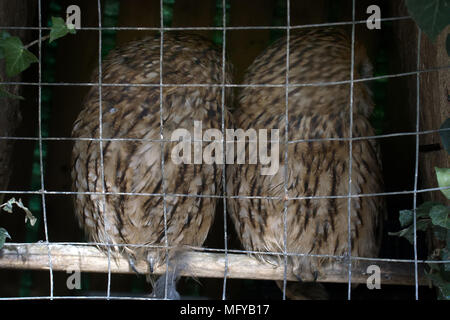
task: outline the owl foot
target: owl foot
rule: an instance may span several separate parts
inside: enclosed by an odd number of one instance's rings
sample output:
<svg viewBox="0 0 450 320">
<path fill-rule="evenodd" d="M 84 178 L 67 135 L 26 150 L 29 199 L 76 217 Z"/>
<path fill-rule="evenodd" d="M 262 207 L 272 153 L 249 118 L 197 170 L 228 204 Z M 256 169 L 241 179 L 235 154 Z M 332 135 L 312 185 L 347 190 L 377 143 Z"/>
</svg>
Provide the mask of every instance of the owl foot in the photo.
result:
<svg viewBox="0 0 450 320">
<path fill-rule="evenodd" d="M 135 264 L 135 260 L 132 256 L 128 256 L 128 261 L 129 265 L 133 272 L 134 272 L 138 275 L 140 274 L 139 272 L 136 268 Z"/>
<path fill-rule="evenodd" d="M 315 282 L 316 282 L 318 278 L 319 274 L 319 273 L 317 270 L 313 272 L 314 283 Z"/>
<path fill-rule="evenodd" d="M 148 265 L 149 273 L 152 274 L 153 274 L 154 270 L 154 259 L 151 257 L 149 257 L 147 261 Z"/>
<path fill-rule="evenodd" d="M 312 272 L 313 280 L 315 282 L 316 282 L 319 276 L 319 272 L 317 270 Z M 302 278 L 299 274 L 294 274 L 299 283 L 303 283 L 304 282 Z"/>
</svg>

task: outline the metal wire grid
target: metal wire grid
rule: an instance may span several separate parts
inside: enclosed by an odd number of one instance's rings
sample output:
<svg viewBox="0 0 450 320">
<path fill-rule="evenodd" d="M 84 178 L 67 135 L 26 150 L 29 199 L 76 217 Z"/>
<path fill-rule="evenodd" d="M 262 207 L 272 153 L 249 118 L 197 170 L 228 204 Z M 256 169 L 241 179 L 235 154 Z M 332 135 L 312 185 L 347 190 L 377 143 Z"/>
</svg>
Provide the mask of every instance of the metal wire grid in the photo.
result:
<svg viewBox="0 0 450 320">
<path fill-rule="evenodd" d="M 223 201 L 224 244 L 224 251 L 225 255 L 224 266 L 224 277 L 222 295 L 222 300 L 226 300 L 226 289 L 228 270 L 228 239 L 227 224 L 226 213 L 227 205 L 225 197 L 227 195 L 226 184 L 226 177 L 225 152 L 223 152 L 222 155 L 223 164 L 222 169 L 222 195 L 224 196 Z M 222 25 L 224 28 L 222 32 L 223 43 L 222 48 L 222 79 L 221 102 L 221 126 L 222 136 L 224 136 L 225 130 L 225 88 L 226 60 L 226 0 L 222 0 Z M 226 144 L 225 140 L 223 140 L 222 143 L 223 148 L 225 148 Z"/>
<path fill-rule="evenodd" d="M 415 149 L 415 166 L 414 185 L 413 208 L 413 217 L 414 246 L 415 284 L 415 297 L 417 301 L 419 299 L 418 290 L 418 274 L 417 251 L 417 231 L 416 224 L 417 216 L 416 218 L 417 198 L 418 172 L 419 152 L 419 136 L 416 136 Z M 419 128 L 420 116 L 420 76 L 416 74 L 416 132 Z M 422 30 L 418 29 L 417 42 L 417 60 L 416 68 L 420 66 L 421 35 L 421 31 Z"/>
<path fill-rule="evenodd" d="M 350 88 L 349 120 L 349 137 L 352 138 L 353 136 L 353 107 L 354 75 L 354 69 L 355 39 L 355 26 L 356 25 L 352 24 L 351 41 L 351 53 Z M 347 199 L 348 214 L 347 216 L 348 222 L 348 227 L 347 231 L 348 235 L 348 249 L 347 253 L 350 258 L 348 261 L 348 300 L 352 299 L 351 298 L 351 283 L 352 277 L 351 269 L 352 265 L 351 254 L 351 244 L 352 246 L 351 237 L 351 199 L 349 196 Z M 349 140 L 349 149 L 348 190 L 348 195 L 352 195 L 352 172 L 353 144 L 352 140 Z M 356 20 L 355 19 L 355 0 L 352 0 L 352 21 Z"/>
<path fill-rule="evenodd" d="M 166 248 L 166 257 L 170 248 L 165 236 L 165 245 L 113 244 L 109 241 L 107 243 L 49 242 L 46 206 L 46 195 L 55 194 L 73 195 L 77 194 L 94 195 L 101 195 L 104 207 L 106 195 L 161 196 L 163 200 L 165 234 L 167 230 L 167 219 L 166 196 L 187 197 L 210 197 L 223 199 L 224 249 L 191 247 L 194 249 L 212 252 L 220 252 L 225 254 L 224 273 L 222 299 L 226 299 L 226 290 L 228 271 L 228 253 L 262 253 L 256 251 L 228 249 L 228 237 L 226 215 L 226 199 L 275 199 L 284 201 L 283 223 L 284 227 L 284 252 L 263 252 L 268 255 L 283 255 L 284 261 L 283 300 L 286 296 L 287 270 L 287 256 L 329 257 L 348 261 L 348 299 L 351 299 L 351 290 L 352 276 L 351 272 L 352 260 L 378 261 L 414 263 L 415 277 L 415 298 L 419 300 L 418 289 L 418 263 L 450 263 L 450 261 L 417 260 L 416 211 L 418 193 L 441 190 L 449 188 L 438 188 L 418 189 L 419 135 L 438 132 L 443 130 L 419 131 L 420 99 L 420 73 L 432 72 L 450 68 L 450 66 L 443 66 L 420 71 L 420 56 L 421 30 L 418 31 L 417 56 L 416 71 L 359 79 L 354 79 L 353 69 L 354 61 L 355 25 L 365 23 L 365 20 L 355 21 L 355 0 L 352 1 L 352 21 L 344 22 L 290 26 L 290 0 L 286 0 L 287 6 L 287 25 L 278 27 L 266 26 L 234 27 L 226 27 L 226 0 L 222 0 L 222 27 L 163 27 L 163 1 L 160 0 L 160 28 L 132 27 L 102 27 L 101 1 L 97 0 L 98 20 L 98 27 L 81 28 L 81 30 L 96 30 L 100 33 L 98 37 L 99 51 L 98 56 L 99 72 L 98 83 L 42 83 L 42 31 L 51 29 L 42 25 L 41 0 L 38 0 L 39 27 L 23 27 L 5 26 L 1 29 L 22 29 L 39 31 L 38 82 L 0 82 L 0 84 L 38 86 L 38 123 L 39 133 L 38 137 L 0 137 L 1 140 L 34 140 L 39 142 L 39 156 L 41 191 L 0 191 L 4 194 L 41 194 L 42 200 L 45 240 L 42 244 L 48 247 L 48 260 L 50 279 L 50 296 L 4 298 L 0 297 L 0 300 L 68 299 L 122 299 L 149 300 L 154 299 L 149 297 L 125 297 L 111 296 L 111 246 Z M 162 183 L 163 193 L 135 193 L 121 192 L 117 193 L 105 192 L 103 152 L 100 152 L 101 164 L 102 188 L 101 192 L 65 192 L 45 190 L 42 147 L 43 141 L 71 141 L 75 138 L 61 137 L 42 137 L 41 121 L 42 86 L 98 86 L 99 97 L 102 97 L 102 86 L 140 86 L 147 87 L 154 86 L 159 88 L 188 86 L 193 87 L 221 87 L 222 91 L 221 111 L 222 115 L 221 130 L 225 134 L 224 121 L 225 108 L 224 93 L 226 87 L 285 87 L 285 123 L 286 129 L 285 146 L 292 143 L 324 141 L 347 141 L 349 145 L 349 189 L 347 195 L 289 197 L 287 187 L 287 165 L 284 171 L 284 197 L 256 196 L 231 196 L 226 193 L 226 175 L 225 154 L 223 153 L 223 168 L 222 175 L 223 191 L 222 195 L 212 195 L 174 194 L 165 192 L 164 177 L 164 153 L 161 152 Z M 288 96 L 289 88 L 303 86 L 321 86 L 350 83 L 350 129 L 353 122 L 353 91 L 354 83 L 373 80 L 407 76 L 416 75 L 417 94 L 416 99 L 416 130 L 411 132 L 387 134 L 375 136 L 353 137 L 351 128 L 348 138 L 329 138 L 288 140 Z M 414 259 L 402 259 L 368 258 L 351 256 L 351 241 L 350 230 L 351 198 L 395 195 L 413 194 L 414 230 Z M 352 141 L 359 140 L 406 136 L 416 135 L 414 190 L 409 191 L 386 192 L 373 194 L 352 194 L 351 185 L 352 155 Z M 349 81 L 297 84 L 289 84 L 289 40 L 290 30 L 315 27 L 352 25 L 351 71 Z M 294 253 L 287 251 L 287 236 L 286 217 L 288 200 L 348 198 L 348 254 L 344 256 Z M 287 35 L 286 66 L 285 84 L 274 85 L 262 84 L 225 84 L 226 57 L 226 30 L 254 30 L 256 29 L 277 29 L 286 30 Z M 222 84 L 164 84 L 162 80 L 164 32 L 176 30 L 221 30 L 223 34 L 222 59 Z M 160 84 L 114 84 L 102 83 L 102 58 L 101 54 L 103 30 L 149 30 L 160 31 Z M 108 251 L 108 279 L 106 296 L 54 296 L 53 291 L 54 285 L 52 259 L 50 244 L 81 245 L 94 245 L 106 247 Z M 103 141 L 144 141 L 159 142 L 163 148 L 165 142 L 174 142 L 163 137 L 163 121 L 162 117 L 163 107 L 162 90 L 160 90 L 160 139 L 110 138 L 102 138 L 102 99 L 99 100 L 99 138 L 77 138 L 79 140 L 98 141 L 101 151 Z M 396 21 L 410 19 L 409 15 L 404 17 L 381 18 L 380 21 Z M 288 164 L 288 153 L 285 147 L 284 161 Z M 166 278 L 165 299 L 167 299 L 167 276 Z M 168 258 L 165 264 L 168 270 Z M 221 141 L 225 147 L 225 139 Z M 109 223 L 106 218 L 105 225 Z"/>
<path fill-rule="evenodd" d="M 45 189 L 43 170 L 44 165 L 43 162 L 42 132 L 42 124 L 41 120 L 42 116 L 42 86 L 38 86 L 38 102 L 39 100 L 38 108 L 39 148 L 39 159 L 41 187 L 42 190 L 46 190 Z M 45 194 L 41 194 L 42 202 L 42 209 L 44 222 L 45 240 L 48 250 L 50 285 L 50 296 L 53 296 L 53 269 L 51 252 L 49 244 L 48 230 L 47 219 L 46 204 L 45 200 L 46 200 Z M 39 84 L 42 80 L 42 30 L 39 30 L 39 37 L 38 48 L 39 52 L 38 57 L 38 78 Z M 42 14 L 41 1 L 39 0 L 38 3 L 39 27 L 43 26 L 42 25 Z"/>
</svg>

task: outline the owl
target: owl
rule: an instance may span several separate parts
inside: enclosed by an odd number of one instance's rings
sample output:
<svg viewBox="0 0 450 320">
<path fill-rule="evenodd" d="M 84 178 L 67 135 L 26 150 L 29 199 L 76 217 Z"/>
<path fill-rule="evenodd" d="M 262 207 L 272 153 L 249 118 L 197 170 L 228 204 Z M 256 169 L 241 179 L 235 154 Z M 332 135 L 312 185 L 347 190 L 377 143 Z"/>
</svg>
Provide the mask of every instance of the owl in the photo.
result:
<svg viewBox="0 0 450 320">
<path fill-rule="evenodd" d="M 220 129 L 223 121 L 227 127 L 230 117 L 227 106 L 232 93 L 227 89 L 223 100 L 221 83 L 232 83 L 229 63 L 223 70 L 222 51 L 208 40 L 194 35 L 166 32 L 163 36 L 162 65 L 162 76 L 160 80 L 160 35 L 131 42 L 112 51 L 103 61 L 101 71 L 101 102 L 98 87 L 94 85 L 87 94 L 82 109 L 73 126 L 72 136 L 75 140 L 72 155 L 72 169 L 73 191 L 77 192 L 75 199 L 75 212 L 81 227 L 93 243 L 111 243 L 113 250 L 125 255 L 133 269 L 136 261 L 147 261 L 150 275 L 155 268 L 166 262 L 166 245 L 173 249 L 189 246 L 202 246 L 213 221 L 217 199 L 213 197 L 222 194 L 222 165 L 174 161 L 172 152 L 177 144 L 171 136 L 178 128 L 187 134 L 182 138 L 194 137 L 195 121 L 201 123 L 203 129 Z M 93 82 L 99 83 L 98 70 L 94 73 Z M 101 142 L 99 109 L 101 109 Z M 174 255 L 169 251 L 169 259 Z"/>
<path fill-rule="evenodd" d="M 269 133 L 278 129 L 278 152 L 270 156 L 278 168 L 264 172 L 269 166 L 258 160 L 256 164 L 232 164 L 227 170 L 228 209 L 236 231 L 244 248 L 255 252 L 257 258 L 275 265 L 284 265 L 283 251 L 288 253 L 288 268 L 300 279 L 316 279 L 322 275 L 324 268 L 338 262 L 333 256 L 346 256 L 348 252 L 348 231 L 349 157 L 349 141 L 335 138 L 348 138 L 351 130 L 354 138 L 374 136 L 374 131 L 368 120 L 374 106 L 370 91 L 365 82 L 355 82 L 353 90 L 353 127 L 350 129 L 350 106 L 351 40 L 345 31 L 337 29 L 315 29 L 301 32 L 292 32 L 289 39 L 289 71 L 286 76 L 287 37 L 283 37 L 268 47 L 251 65 L 245 74 L 244 83 L 257 86 L 245 86 L 239 94 L 236 109 L 233 115 L 236 127 L 246 131 L 250 129 L 263 133 L 271 144 L 277 143 Z M 350 222 L 351 256 L 376 257 L 379 251 L 384 207 L 383 198 L 375 197 L 351 197 Z M 351 195 L 382 193 L 383 183 L 379 152 L 374 139 L 356 139 L 352 143 Z M 356 42 L 354 60 L 354 78 L 358 79 L 370 76 L 372 68 L 363 46 Z M 293 294 L 291 298 L 320 298 L 326 295 L 317 282 L 315 287 L 305 282 L 301 294 Z M 286 145 L 286 122 L 288 122 L 288 141 Z M 257 149 L 248 147 L 246 151 L 256 153 Z M 288 286 L 287 295 L 295 290 Z M 288 103 L 288 115 L 286 120 L 286 99 Z M 268 146 L 264 151 L 276 150 Z M 326 86 L 325 82 L 338 82 Z M 284 87 L 288 78 L 289 88 Z"/>
</svg>

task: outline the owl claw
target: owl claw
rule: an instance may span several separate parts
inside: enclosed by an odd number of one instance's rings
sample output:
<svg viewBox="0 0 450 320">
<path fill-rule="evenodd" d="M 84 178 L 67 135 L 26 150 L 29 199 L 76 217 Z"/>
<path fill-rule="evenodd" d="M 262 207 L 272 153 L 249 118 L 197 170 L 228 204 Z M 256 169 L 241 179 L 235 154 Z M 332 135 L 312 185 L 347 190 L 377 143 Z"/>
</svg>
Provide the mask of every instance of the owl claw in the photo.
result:
<svg viewBox="0 0 450 320">
<path fill-rule="evenodd" d="M 303 283 L 303 281 L 301 277 L 299 275 L 295 274 L 295 276 L 300 283 Z"/>
<path fill-rule="evenodd" d="M 134 272 L 138 275 L 140 274 L 138 270 L 136 268 L 134 259 L 131 257 L 128 258 L 129 265 L 133 272 Z"/>
<path fill-rule="evenodd" d="M 154 270 L 154 262 L 153 257 L 152 259 L 151 257 L 147 259 L 149 271 L 150 274 L 153 274 Z"/>
<path fill-rule="evenodd" d="M 314 282 L 316 282 L 318 278 L 319 274 L 319 272 L 318 271 L 314 271 L 312 274 L 314 279 Z"/>
</svg>

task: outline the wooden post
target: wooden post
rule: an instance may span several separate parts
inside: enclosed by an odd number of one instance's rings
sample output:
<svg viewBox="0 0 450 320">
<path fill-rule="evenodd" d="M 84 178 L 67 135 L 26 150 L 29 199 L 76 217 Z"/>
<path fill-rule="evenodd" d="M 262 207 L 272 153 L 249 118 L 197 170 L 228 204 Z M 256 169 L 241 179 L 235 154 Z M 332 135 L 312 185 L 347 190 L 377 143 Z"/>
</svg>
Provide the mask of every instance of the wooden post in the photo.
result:
<svg viewBox="0 0 450 320">
<path fill-rule="evenodd" d="M 450 115 L 450 104 L 448 100 L 450 81 L 450 69 L 441 69 L 443 70 L 421 73 L 420 78 L 420 131 L 439 129 L 441 125 Z M 395 22 L 394 30 L 397 44 L 397 50 L 402 66 L 403 72 L 416 71 L 418 27 L 413 21 Z M 446 53 L 445 44 L 446 35 L 449 33 L 450 27 L 447 27 L 438 37 L 434 44 L 426 34 L 422 33 L 420 53 L 420 70 L 450 66 L 450 59 Z M 443 148 L 439 150 L 420 152 L 419 157 L 420 188 L 433 188 L 438 186 L 434 167 L 450 167 L 450 158 Z M 416 116 L 416 76 L 404 78 L 409 95 L 407 99 L 409 126 L 415 130 Z M 441 141 L 438 133 L 420 135 L 420 146 L 440 145 Z M 422 194 L 423 200 L 431 200 L 449 203 L 440 191 L 436 191 Z M 394 15 L 399 16 L 409 15 L 403 2 L 394 7 Z"/>
<path fill-rule="evenodd" d="M 433 130 L 438 129 L 446 119 L 450 117 L 450 69 L 447 68 L 434 72 L 423 73 L 420 77 L 421 84 L 420 115 L 420 130 Z M 438 186 L 434 167 L 446 168 L 450 168 L 450 157 L 443 148 L 439 133 L 434 133 L 421 136 L 420 145 L 424 146 L 429 145 L 441 145 L 441 149 L 434 151 L 420 153 L 419 163 L 422 182 L 421 186 L 424 188 L 432 188 Z M 448 26 L 437 38 L 434 44 L 425 34 L 422 38 L 421 55 L 421 69 L 427 69 L 439 67 L 450 66 L 450 58 L 447 54 L 445 46 L 446 37 L 450 31 L 450 26 Z M 428 200 L 438 201 L 448 204 L 450 203 L 440 191 L 436 191 L 430 193 L 424 194 L 424 198 Z"/>
<path fill-rule="evenodd" d="M 450 70 L 446 68 L 441 70 L 421 73 L 419 77 L 419 92 L 420 112 L 419 119 L 420 131 L 434 130 L 439 129 L 441 125 L 450 115 L 450 103 L 448 99 L 450 86 Z M 419 135 L 419 189 L 434 188 L 438 186 L 434 167 L 450 168 L 450 158 L 442 146 L 441 140 L 438 133 Z M 413 20 L 394 22 L 394 36 L 396 48 L 395 52 L 398 58 L 398 72 L 408 72 L 417 70 L 418 27 Z M 419 70 L 423 70 L 449 66 L 450 61 L 445 48 L 446 35 L 450 32 L 450 26 L 443 30 L 434 43 L 430 40 L 426 34 L 422 33 L 420 52 L 420 63 Z M 406 120 L 407 131 L 415 131 L 416 125 L 417 89 L 416 75 L 399 79 L 402 95 L 406 100 L 402 103 L 397 104 L 399 117 Z M 447 205 L 450 203 L 440 191 L 422 193 L 418 194 L 418 205 L 426 201 L 438 201 Z M 428 255 L 438 248 L 441 248 L 446 245 L 429 233 L 427 237 Z M 393 16 L 404 16 L 409 15 L 403 0 L 392 5 Z M 415 146 L 410 146 L 411 151 L 415 150 Z M 415 141 L 415 136 L 410 139 Z M 413 170 L 409 173 L 413 175 Z M 408 153 L 412 156 L 412 152 Z"/>
</svg>

